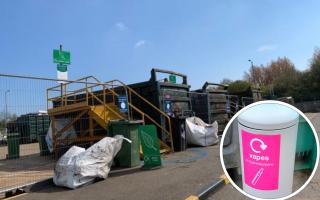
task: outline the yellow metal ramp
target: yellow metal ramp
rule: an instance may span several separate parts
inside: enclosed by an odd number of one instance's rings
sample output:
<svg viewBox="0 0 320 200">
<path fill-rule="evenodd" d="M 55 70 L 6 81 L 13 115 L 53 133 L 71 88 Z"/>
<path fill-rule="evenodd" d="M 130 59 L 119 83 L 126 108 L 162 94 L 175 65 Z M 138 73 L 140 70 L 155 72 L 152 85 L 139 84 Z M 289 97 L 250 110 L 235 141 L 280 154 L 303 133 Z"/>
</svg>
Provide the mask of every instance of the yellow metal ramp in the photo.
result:
<svg viewBox="0 0 320 200">
<path fill-rule="evenodd" d="M 102 128 L 107 129 L 108 123 L 112 120 L 126 119 L 125 118 L 125 116 L 121 113 L 119 112 L 118 108 L 115 104 L 111 103 L 109 103 L 109 104 L 93 106 L 91 106 L 91 110 L 89 112 L 90 117 L 92 117 Z"/>
</svg>

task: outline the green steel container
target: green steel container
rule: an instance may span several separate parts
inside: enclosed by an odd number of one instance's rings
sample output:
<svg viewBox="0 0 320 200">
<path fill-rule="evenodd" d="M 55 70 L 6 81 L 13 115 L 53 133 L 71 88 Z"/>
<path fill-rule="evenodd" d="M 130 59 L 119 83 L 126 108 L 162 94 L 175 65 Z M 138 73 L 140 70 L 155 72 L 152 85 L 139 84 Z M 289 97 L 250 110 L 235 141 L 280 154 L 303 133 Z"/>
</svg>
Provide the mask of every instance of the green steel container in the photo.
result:
<svg viewBox="0 0 320 200">
<path fill-rule="evenodd" d="M 311 128 L 307 121 L 302 117 L 300 116 L 299 120 L 298 131 L 297 139 L 296 152 L 296 159 L 295 170 L 309 169 L 313 169 L 314 168 L 317 156 L 317 150 L 315 137 Z"/>
<path fill-rule="evenodd" d="M 202 88 L 194 91 L 190 93 L 192 105 L 192 109 L 197 117 L 201 118 L 205 122 L 210 124 L 216 121 L 219 123 L 218 129 L 218 133 L 221 134 L 223 133 L 224 129 L 228 122 L 227 103 L 227 86 L 220 84 L 213 83 L 209 82 L 205 82 Z"/>
<path fill-rule="evenodd" d="M 151 78 L 147 81 L 128 85 L 136 92 L 147 100 L 159 109 L 171 116 L 177 117 L 186 115 L 189 116 L 192 111 L 191 99 L 189 91 L 190 91 L 190 86 L 187 81 L 187 76 L 183 74 L 171 71 L 159 69 L 151 69 Z M 169 127 L 168 122 L 164 116 L 154 109 L 153 109 L 134 95 L 133 94 L 131 101 L 135 106 L 152 118 L 159 124 L 163 127 Z M 169 137 L 161 128 L 157 128 L 157 133 L 159 138 L 163 141 L 169 141 Z M 169 77 L 175 76 L 179 79 L 176 81 L 170 81 L 162 77 Z M 137 112 L 133 112 L 133 117 L 140 118 L 140 114 Z M 152 124 L 147 120 L 146 124 Z M 169 142 L 166 144 L 170 145 Z"/>
<path fill-rule="evenodd" d="M 7 142 L 8 152 L 7 159 L 18 159 L 20 156 L 20 134 L 18 133 L 9 133 L 7 137 Z"/>
<path fill-rule="evenodd" d="M 42 132 L 47 132 L 50 123 L 50 119 L 48 115 L 40 115 L 32 113 L 28 114 L 22 115 L 18 117 L 17 122 L 18 132 L 20 133 L 21 143 L 25 144 L 26 143 L 36 142 L 38 139 L 38 135 L 44 133 Z"/>
<path fill-rule="evenodd" d="M 115 162 L 117 166 L 122 167 L 134 167 L 140 165 L 139 150 L 140 145 L 140 141 L 138 131 L 139 126 L 143 123 L 142 122 L 141 120 L 132 121 L 124 120 L 114 120 L 116 121 L 111 121 L 109 125 L 109 130 L 112 136 L 117 135 L 122 135 L 132 141 L 132 143 L 131 144 L 127 142 L 123 141 L 121 150 L 118 153 L 115 158 Z"/>
</svg>

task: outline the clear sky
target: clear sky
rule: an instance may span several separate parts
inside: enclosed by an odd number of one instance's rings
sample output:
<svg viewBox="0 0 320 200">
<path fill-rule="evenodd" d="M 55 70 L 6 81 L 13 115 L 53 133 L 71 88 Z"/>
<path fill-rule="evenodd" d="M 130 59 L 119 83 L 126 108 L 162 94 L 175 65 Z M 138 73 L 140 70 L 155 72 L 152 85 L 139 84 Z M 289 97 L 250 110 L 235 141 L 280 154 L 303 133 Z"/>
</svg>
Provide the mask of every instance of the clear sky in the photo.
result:
<svg viewBox="0 0 320 200">
<path fill-rule="evenodd" d="M 194 89 L 200 88 L 205 81 L 218 82 L 224 78 L 235 79 L 241 79 L 244 72 L 251 66 L 247 59 L 252 59 L 255 64 L 265 64 L 278 57 L 286 56 L 291 59 L 298 69 L 302 70 L 306 69 L 315 47 L 320 46 L 320 1 L 289 1 L 261 0 L 233 1 L 223 0 L 193 1 L 181 0 L 142 1 L 70 0 L 18 0 L 0 0 L 0 73 L 40 76 L 56 78 L 56 66 L 52 61 L 52 49 L 57 48 L 62 44 L 65 50 L 71 51 L 72 63 L 69 68 L 69 79 L 75 79 L 88 75 L 93 75 L 104 81 L 112 79 L 120 79 L 127 83 L 133 83 L 147 80 L 150 76 L 150 69 L 154 66 L 160 68 L 174 70 L 188 75 L 189 82 Z"/>
</svg>

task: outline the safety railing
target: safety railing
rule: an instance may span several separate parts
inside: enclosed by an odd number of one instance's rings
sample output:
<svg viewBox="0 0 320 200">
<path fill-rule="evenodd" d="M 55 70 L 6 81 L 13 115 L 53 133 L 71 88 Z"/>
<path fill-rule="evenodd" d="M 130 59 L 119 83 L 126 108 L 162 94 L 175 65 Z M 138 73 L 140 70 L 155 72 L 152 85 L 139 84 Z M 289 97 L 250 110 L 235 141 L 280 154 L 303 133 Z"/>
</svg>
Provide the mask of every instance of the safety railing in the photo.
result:
<svg viewBox="0 0 320 200">
<path fill-rule="evenodd" d="M 104 114 L 108 110 L 121 118 L 124 118 L 119 113 L 107 104 L 110 103 L 116 104 L 115 100 L 115 96 L 119 95 L 111 91 L 107 88 L 105 84 L 101 83 L 99 80 L 92 76 L 88 76 L 71 82 L 63 83 L 57 86 L 53 87 L 47 89 L 47 108 L 49 112 L 54 110 L 58 108 L 66 108 L 74 104 L 81 103 L 87 106 L 103 105 L 104 109 Z M 105 99 L 107 95 L 112 95 L 112 100 L 113 101 L 109 102 Z M 59 93 L 58 96 L 57 94 L 50 98 L 50 93 Z M 50 108 L 50 102 L 53 104 Z M 76 88 L 71 88 L 75 85 Z"/>
<path fill-rule="evenodd" d="M 127 93 L 129 110 L 130 110 L 129 114 L 129 118 L 133 119 L 133 111 L 134 111 L 140 114 L 142 119 L 145 122 L 147 118 L 150 121 L 170 138 L 170 147 L 163 142 L 161 142 L 163 146 L 166 146 L 166 148 L 172 150 L 170 151 L 174 151 L 172 133 L 171 122 L 170 118 L 167 114 L 151 103 L 150 102 L 124 83 L 119 80 L 110 80 L 112 81 L 104 82 L 105 85 L 110 87 L 108 89 L 116 94 L 115 90 L 121 88 L 125 89 L 126 93 Z M 162 117 L 166 120 L 168 126 L 166 127 L 165 127 L 161 125 L 153 118 L 136 107 L 132 102 L 132 98 L 133 96 L 139 99 L 140 101 L 144 103 L 144 105 L 156 112 Z"/>
<path fill-rule="evenodd" d="M 80 79 L 73 82 L 63 84 L 53 87 L 47 89 L 47 105 L 49 113 L 59 109 L 64 108 L 72 107 L 73 104 L 77 105 L 79 103 L 87 106 L 104 105 L 104 113 L 109 111 L 116 115 L 121 119 L 127 118 L 128 120 L 133 119 L 133 113 L 139 113 L 141 119 L 144 123 L 148 120 L 157 127 L 163 132 L 170 138 L 170 146 L 169 146 L 162 142 L 162 145 L 169 149 L 173 152 L 173 145 L 171 125 L 170 117 L 165 113 L 161 110 L 155 106 L 131 88 L 124 83 L 118 80 L 114 80 L 106 82 L 101 82 L 93 76 L 89 76 Z M 156 112 L 162 117 L 166 120 L 168 126 L 164 127 L 153 118 L 141 110 L 133 104 L 132 100 L 133 96 L 139 99 L 146 106 Z M 116 97 L 121 95 L 126 96 L 128 101 L 128 108 L 129 112 L 125 117 L 116 110 L 110 107 L 107 103 L 111 103 L 117 106 Z M 75 84 L 79 85 L 81 86 L 75 89 L 71 87 Z M 106 99 L 106 95 L 110 95 L 111 101 Z M 50 93 L 57 93 L 52 98 Z M 52 107 L 49 106 L 50 102 L 52 102 Z M 119 95 L 119 91 L 123 93 Z M 105 121 L 106 116 L 103 115 Z"/>
</svg>

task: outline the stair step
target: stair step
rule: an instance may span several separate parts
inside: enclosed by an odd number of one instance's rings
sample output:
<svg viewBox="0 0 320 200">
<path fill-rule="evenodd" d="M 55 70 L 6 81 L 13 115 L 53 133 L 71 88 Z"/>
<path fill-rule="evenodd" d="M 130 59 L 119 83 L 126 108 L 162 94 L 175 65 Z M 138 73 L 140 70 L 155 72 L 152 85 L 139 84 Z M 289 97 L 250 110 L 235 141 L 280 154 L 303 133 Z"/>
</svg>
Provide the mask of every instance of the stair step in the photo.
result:
<svg viewBox="0 0 320 200">
<path fill-rule="evenodd" d="M 89 113 L 99 125 L 105 129 L 106 129 L 110 120 L 114 120 L 123 119 L 125 118 L 119 111 L 118 107 L 114 104 L 106 104 L 106 109 L 104 105 L 91 106 L 91 110 Z M 114 111 L 111 111 L 112 110 Z"/>
</svg>

